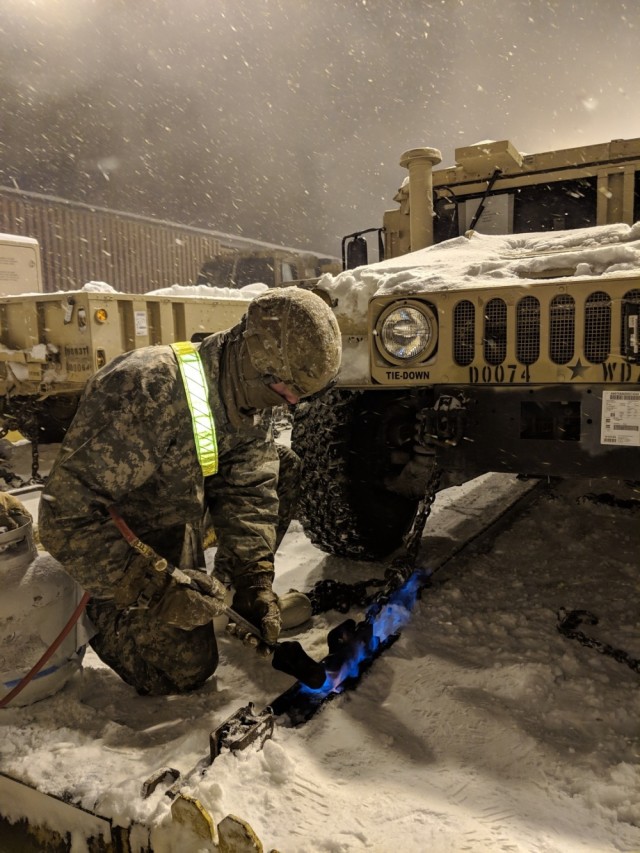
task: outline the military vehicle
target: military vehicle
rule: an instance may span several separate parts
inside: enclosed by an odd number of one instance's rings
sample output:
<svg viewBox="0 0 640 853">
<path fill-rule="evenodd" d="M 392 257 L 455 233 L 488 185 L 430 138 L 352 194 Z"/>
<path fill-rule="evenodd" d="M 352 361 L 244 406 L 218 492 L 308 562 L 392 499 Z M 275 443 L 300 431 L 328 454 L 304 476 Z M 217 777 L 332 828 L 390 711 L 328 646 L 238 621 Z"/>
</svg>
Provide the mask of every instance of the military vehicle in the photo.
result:
<svg viewBox="0 0 640 853">
<path fill-rule="evenodd" d="M 365 233 L 378 229 L 386 259 L 320 279 L 318 285 L 332 302 L 343 331 L 343 365 L 337 389 L 323 399 L 298 408 L 291 443 L 305 462 L 301 519 L 312 541 L 330 553 L 360 559 L 380 558 L 397 549 L 419 512 L 425 513 L 437 489 L 489 471 L 593 479 L 601 492 L 609 480 L 640 481 L 640 225 L 631 225 L 640 218 L 640 138 L 533 155 L 523 155 L 508 141 L 488 142 L 456 150 L 456 166 L 434 170 L 441 158 L 434 148 L 415 148 L 403 154 L 399 163 L 410 172 L 395 197 L 398 207 L 385 213 L 382 227 L 352 234 L 345 247 L 347 266 L 366 262 Z"/>
<path fill-rule="evenodd" d="M 60 441 L 74 414 L 87 378 L 118 353 L 149 344 L 168 343 L 228 328 L 242 315 L 251 296 L 242 289 L 258 280 L 271 287 L 292 283 L 297 278 L 311 279 L 340 268 L 339 261 L 310 252 L 300 252 L 246 239 L 7 188 L 0 188 L 0 229 L 9 232 L 0 234 L 0 432 L 15 428 L 35 442 Z M 155 289 L 173 291 L 166 296 L 149 295 Z"/>
<path fill-rule="evenodd" d="M 119 354 L 142 346 L 186 340 L 199 333 L 220 331 L 234 325 L 243 314 L 254 293 L 250 291 L 209 288 L 178 288 L 161 295 L 120 293 L 104 283 L 90 283 L 78 290 L 43 294 L 37 241 L 0 234 L 0 269 L 13 272 L 12 282 L 23 294 L 0 297 L 0 431 L 17 430 L 34 442 L 60 441 L 72 419 L 86 382 L 97 370 Z"/>
<path fill-rule="evenodd" d="M 233 287 L 238 288 L 258 282 L 263 283 L 270 287 L 275 287 L 301 280 L 307 280 L 319 277 L 325 273 L 338 273 L 342 267 L 335 259 L 321 257 L 315 254 L 282 250 L 256 250 L 251 252 L 246 250 L 236 250 L 221 253 L 203 263 L 196 283 L 218 287 Z"/>
</svg>

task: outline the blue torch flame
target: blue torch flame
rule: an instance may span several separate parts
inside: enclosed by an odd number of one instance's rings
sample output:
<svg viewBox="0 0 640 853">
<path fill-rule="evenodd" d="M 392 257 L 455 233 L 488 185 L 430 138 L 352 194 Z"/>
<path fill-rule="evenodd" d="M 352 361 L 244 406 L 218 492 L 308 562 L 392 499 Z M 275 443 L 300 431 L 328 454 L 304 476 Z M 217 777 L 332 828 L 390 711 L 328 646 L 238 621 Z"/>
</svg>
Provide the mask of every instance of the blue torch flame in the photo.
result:
<svg viewBox="0 0 640 853">
<path fill-rule="evenodd" d="M 329 671 L 323 685 L 316 690 L 303 685 L 300 686 L 300 693 L 322 698 L 333 692 L 340 692 L 341 685 L 349 679 L 356 678 L 360 675 L 364 664 L 368 664 L 377 654 L 381 646 L 400 631 L 408 622 L 419 593 L 427 579 L 427 574 L 421 570 L 413 573 L 401 587 L 392 593 L 384 604 L 374 603 L 368 610 L 362 624 L 367 623 L 371 626 L 372 630 L 365 642 L 357 633 L 349 646 L 350 656 L 341 662 L 339 672 Z"/>
</svg>

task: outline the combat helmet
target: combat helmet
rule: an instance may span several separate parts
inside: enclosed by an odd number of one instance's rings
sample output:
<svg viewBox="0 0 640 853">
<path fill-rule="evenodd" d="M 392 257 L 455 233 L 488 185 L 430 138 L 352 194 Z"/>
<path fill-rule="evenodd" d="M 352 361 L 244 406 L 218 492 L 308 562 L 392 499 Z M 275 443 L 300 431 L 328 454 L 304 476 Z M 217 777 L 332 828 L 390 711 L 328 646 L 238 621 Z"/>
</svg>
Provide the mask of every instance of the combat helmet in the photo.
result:
<svg viewBox="0 0 640 853">
<path fill-rule="evenodd" d="M 307 290 L 293 286 L 274 289 L 253 300 L 249 306 L 246 317 L 246 327 L 243 337 L 252 366 L 266 382 L 283 382 L 300 397 L 307 397 L 322 391 L 337 375 L 341 360 L 341 338 L 339 328 L 333 312 L 321 297 Z"/>
</svg>

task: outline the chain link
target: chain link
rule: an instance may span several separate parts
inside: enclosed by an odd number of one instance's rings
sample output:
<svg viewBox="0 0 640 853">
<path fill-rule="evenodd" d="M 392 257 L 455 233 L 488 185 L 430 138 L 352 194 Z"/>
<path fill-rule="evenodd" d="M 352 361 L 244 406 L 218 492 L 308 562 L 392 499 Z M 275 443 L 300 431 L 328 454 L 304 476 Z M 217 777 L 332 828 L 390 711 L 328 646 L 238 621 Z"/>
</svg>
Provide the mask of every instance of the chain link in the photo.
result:
<svg viewBox="0 0 640 853">
<path fill-rule="evenodd" d="M 346 614 L 353 606 L 367 606 L 371 597 L 369 591 L 370 587 L 380 588 L 386 584 L 386 579 L 373 578 L 352 584 L 331 579 L 319 580 L 307 595 L 310 598 L 314 615 L 331 610 Z"/>
<path fill-rule="evenodd" d="M 587 635 L 582 631 L 576 630 L 584 621 L 593 626 L 598 624 L 598 617 L 586 610 L 577 610 L 567 611 L 563 608 L 558 611 L 558 631 L 569 639 L 575 639 L 584 646 L 594 649 L 601 654 L 609 656 L 618 662 L 626 664 L 635 672 L 640 674 L 640 660 L 632 658 L 626 651 L 617 648 Z"/>
<path fill-rule="evenodd" d="M 413 571 L 417 558 L 424 529 L 431 512 L 437 493 L 442 473 L 441 469 L 436 468 L 429 480 L 423 496 L 419 503 L 417 511 L 412 524 L 404 540 L 405 555 L 394 561 L 394 566 L 406 566 L 410 569 L 409 574 Z"/>
<path fill-rule="evenodd" d="M 312 613 L 316 615 L 331 610 L 346 614 L 354 606 L 365 607 L 371 605 L 376 599 L 383 598 L 404 584 L 414 571 L 423 532 L 435 499 L 441 476 L 441 472 L 438 468 L 429 479 L 424 496 L 420 501 L 411 526 L 404 540 L 404 554 L 397 558 L 385 572 L 383 578 L 372 578 L 351 584 L 331 579 L 319 580 L 307 594 L 312 606 Z M 376 591 L 370 592 L 370 587 Z"/>
</svg>

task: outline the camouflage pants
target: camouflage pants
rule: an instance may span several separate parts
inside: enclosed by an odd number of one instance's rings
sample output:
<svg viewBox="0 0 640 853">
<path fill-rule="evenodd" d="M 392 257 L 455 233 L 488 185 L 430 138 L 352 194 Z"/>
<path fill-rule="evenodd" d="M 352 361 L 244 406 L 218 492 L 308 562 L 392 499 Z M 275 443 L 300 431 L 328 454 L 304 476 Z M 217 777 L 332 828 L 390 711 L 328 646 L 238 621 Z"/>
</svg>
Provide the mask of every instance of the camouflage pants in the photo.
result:
<svg viewBox="0 0 640 853">
<path fill-rule="evenodd" d="M 163 695 L 188 692 L 199 688 L 214 672 L 218 663 L 217 645 L 212 623 L 189 631 L 172 628 L 154 617 L 150 610 L 119 611 L 110 600 L 91 599 L 88 605 L 87 612 L 97 632 L 90 642 L 98 656 L 141 695 Z M 298 488 L 300 463 L 294 452 L 279 445 L 280 468 L 278 489 L 279 511 L 276 548 L 280 543 L 294 514 Z M 172 562 L 179 563 L 184 535 L 182 528 L 170 528 L 145 537 L 150 545 Z"/>
<path fill-rule="evenodd" d="M 218 663 L 217 643 L 211 623 L 188 632 L 173 628 L 144 610 L 120 611 L 111 602 L 91 599 L 87 608 L 88 615 L 98 632 L 90 642 L 98 656 L 141 695 L 163 695 L 188 692 L 201 686 L 214 672 Z"/>
<path fill-rule="evenodd" d="M 286 446 L 277 444 L 276 448 L 279 458 L 279 478 L 277 491 L 279 502 L 278 524 L 276 531 L 276 551 L 284 537 L 291 521 L 295 516 L 299 489 L 301 469 L 301 462 L 296 453 Z"/>
</svg>

